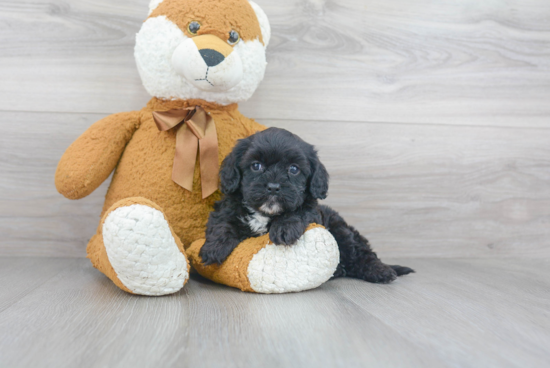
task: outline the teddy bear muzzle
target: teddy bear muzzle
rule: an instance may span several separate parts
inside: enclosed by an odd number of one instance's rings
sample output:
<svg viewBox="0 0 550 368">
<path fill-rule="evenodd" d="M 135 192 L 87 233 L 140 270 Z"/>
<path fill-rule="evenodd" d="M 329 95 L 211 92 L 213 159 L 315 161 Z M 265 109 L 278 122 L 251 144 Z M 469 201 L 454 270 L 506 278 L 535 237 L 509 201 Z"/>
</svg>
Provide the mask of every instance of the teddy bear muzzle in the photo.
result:
<svg viewBox="0 0 550 368">
<path fill-rule="evenodd" d="M 178 46 L 172 56 L 172 66 L 177 73 L 184 77 L 187 82 L 200 89 L 206 91 L 225 91 L 230 89 L 237 85 L 243 78 L 243 67 L 241 59 L 237 52 L 228 44 L 216 36 L 207 34 L 187 39 Z"/>
</svg>

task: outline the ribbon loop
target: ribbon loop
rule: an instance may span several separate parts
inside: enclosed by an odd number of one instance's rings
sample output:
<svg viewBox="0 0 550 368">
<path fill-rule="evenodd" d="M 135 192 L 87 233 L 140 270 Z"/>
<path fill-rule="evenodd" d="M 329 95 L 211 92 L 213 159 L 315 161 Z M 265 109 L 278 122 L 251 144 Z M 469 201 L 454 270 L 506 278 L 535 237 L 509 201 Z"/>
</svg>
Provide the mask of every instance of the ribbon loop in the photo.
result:
<svg viewBox="0 0 550 368">
<path fill-rule="evenodd" d="M 163 112 L 152 112 L 155 123 L 160 131 L 166 131 L 171 129 L 175 127 L 184 121 L 189 119 L 192 115 L 192 110 L 178 110 L 176 109 Z"/>
<path fill-rule="evenodd" d="M 153 112 L 154 121 L 161 132 L 176 128 L 176 147 L 172 175 L 172 180 L 185 189 L 192 191 L 193 187 L 193 177 L 198 151 L 200 155 L 200 167 L 202 194 L 203 199 L 214 193 L 218 187 L 218 174 L 219 170 L 218 155 L 218 143 L 215 122 L 201 106 L 182 110 L 178 109 L 161 112 Z"/>
</svg>

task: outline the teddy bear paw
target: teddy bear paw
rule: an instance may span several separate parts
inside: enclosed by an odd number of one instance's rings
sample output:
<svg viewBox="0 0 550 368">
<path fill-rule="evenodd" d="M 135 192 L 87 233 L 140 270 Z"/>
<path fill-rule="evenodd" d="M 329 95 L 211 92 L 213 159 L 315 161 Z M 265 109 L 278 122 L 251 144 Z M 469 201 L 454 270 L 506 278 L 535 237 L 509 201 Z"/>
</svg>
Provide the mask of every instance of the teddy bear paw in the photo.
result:
<svg viewBox="0 0 550 368">
<path fill-rule="evenodd" d="M 187 259 L 177 245 L 169 225 L 161 211 L 145 205 L 134 204 L 129 206 L 116 208 L 106 218 L 103 225 L 103 239 L 109 260 L 119 279 L 132 293 L 143 295 L 163 295 L 175 293 L 181 289 L 189 278 Z"/>
<path fill-rule="evenodd" d="M 248 279 L 253 290 L 259 293 L 282 293 L 303 291 L 315 288 L 327 281 L 332 277 L 339 263 L 339 249 L 334 237 L 325 228 L 314 228 L 305 232 L 293 246 L 286 246 L 269 244 L 254 255 L 248 266 Z"/>
</svg>

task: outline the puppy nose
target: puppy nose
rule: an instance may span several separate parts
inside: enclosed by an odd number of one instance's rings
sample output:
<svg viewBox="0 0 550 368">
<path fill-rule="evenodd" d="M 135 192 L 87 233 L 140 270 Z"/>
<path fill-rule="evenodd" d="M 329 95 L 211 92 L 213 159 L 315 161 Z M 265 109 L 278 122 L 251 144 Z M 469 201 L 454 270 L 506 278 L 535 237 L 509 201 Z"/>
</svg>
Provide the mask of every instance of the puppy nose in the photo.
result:
<svg viewBox="0 0 550 368">
<path fill-rule="evenodd" d="M 217 51 L 212 49 L 203 49 L 199 51 L 199 52 L 208 67 L 213 67 L 219 64 L 224 61 L 225 58 L 224 55 Z"/>
<path fill-rule="evenodd" d="M 267 191 L 271 193 L 275 193 L 279 192 L 280 188 L 280 184 L 272 183 L 268 183 L 267 187 Z"/>
</svg>

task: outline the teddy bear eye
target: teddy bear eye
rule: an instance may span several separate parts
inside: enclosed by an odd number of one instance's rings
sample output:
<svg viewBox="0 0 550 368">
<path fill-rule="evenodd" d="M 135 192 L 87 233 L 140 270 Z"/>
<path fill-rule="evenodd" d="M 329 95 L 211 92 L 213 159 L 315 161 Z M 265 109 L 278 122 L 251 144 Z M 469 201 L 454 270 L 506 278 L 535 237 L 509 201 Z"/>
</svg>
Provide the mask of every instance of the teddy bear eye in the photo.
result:
<svg viewBox="0 0 550 368">
<path fill-rule="evenodd" d="M 257 162 L 256 162 L 251 165 L 252 172 L 253 171 L 258 172 L 262 170 L 263 169 L 263 165 L 261 163 Z"/>
<path fill-rule="evenodd" d="M 239 33 L 233 30 L 231 32 L 230 30 L 228 41 L 229 44 L 234 45 L 238 43 L 240 39 L 240 37 Z"/>
<path fill-rule="evenodd" d="M 193 34 L 194 36 L 200 29 L 201 25 L 197 21 L 193 21 L 188 25 L 188 29 L 189 33 Z"/>
<path fill-rule="evenodd" d="M 299 167 L 295 165 L 291 165 L 289 168 L 289 173 L 293 175 L 296 175 L 300 173 L 300 171 Z"/>
</svg>

